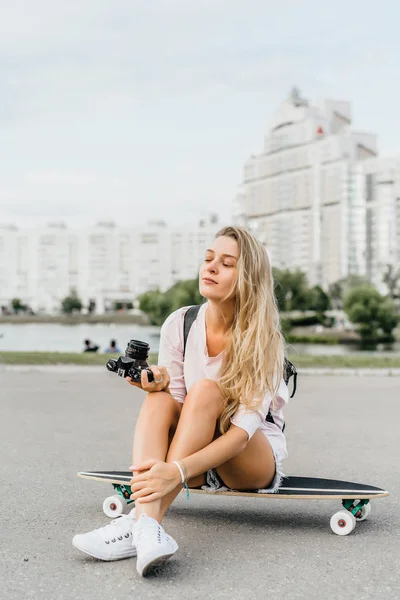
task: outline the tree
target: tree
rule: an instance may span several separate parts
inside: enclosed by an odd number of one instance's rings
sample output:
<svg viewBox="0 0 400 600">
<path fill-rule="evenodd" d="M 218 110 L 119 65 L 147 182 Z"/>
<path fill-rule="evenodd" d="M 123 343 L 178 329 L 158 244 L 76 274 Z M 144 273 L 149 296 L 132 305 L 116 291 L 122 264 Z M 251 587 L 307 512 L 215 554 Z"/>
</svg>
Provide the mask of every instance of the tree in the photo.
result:
<svg viewBox="0 0 400 600">
<path fill-rule="evenodd" d="M 66 314 L 71 314 L 76 311 L 81 312 L 83 306 L 81 301 L 78 297 L 75 289 L 70 291 L 70 295 L 64 298 L 61 303 L 62 312 Z"/>
<path fill-rule="evenodd" d="M 28 307 L 22 303 L 20 299 L 16 298 L 13 298 L 11 302 L 12 309 L 15 314 L 17 314 L 20 312 L 24 312 L 26 311 Z"/>
<path fill-rule="evenodd" d="M 204 300 L 199 291 L 199 283 L 198 278 L 182 281 L 176 283 L 170 288 L 167 290 L 166 295 L 167 296 L 172 308 L 171 312 L 183 306 L 201 304 Z"/>
<path fill-rule="evenodd" d="M 151 324 L 160 326 L 170 314 L 181 307 L 203 303 L 203 299 L 198 290 L 198 278 L 192 280 L 180 281 L 175 284 L 164 293 L 158 290 L 152 291 L 148 291 L 139 296 L 139 309 L 143 311 L 149 318 Z"/>
<path fill-rule="evenodd" d="M 317 285 L 310 289 L 310 301 L 311 306 L 310 307 L 318 313 L 323 313 L 331 308 L 331 304 L 329 296 L 325 292 L 321 287 Z"/>
<path fill-rule="evenodd" d="M 133 303 L 130 301 L 115 301 L 112 306 L 112 309 L 115 311 L 125 310 L 129 310 L 133 309 Z"/>
<path fill-rule="evenodd" d="M 384 341 L 389 344 L 394 341 L 393 331 L 398 323 L 398 319 L 393 304 L 389 298 L 384 298 L 372 285 L 363 285 L 351 290 L 346 296 L 344 300 L 344 309 L 351 321 L 359 325 L 359 331 L 361 338 L 361 345 L 365 348 L 375 348 L 379 341 Z"/>
<path fill-rule="evenodd" d="M 328 296 L 330 297 L 333 308 L 339 310 L 343 310 L 343 305 L 344 297 L 353 289 L 365 285 L 369 286 L 370 285 L 368 281 L 365 277 L 357 275 L 350 275 L 347 277 L 339 280 L 329 285 L 328 292 Z"/>
<path fill-rule="evenodd" d="M 293 271 L 288 269 L 282 270 L 273 267 L 273 275 L 275 283 L 275 293 L 277 300 L 279 310 L 284 312 L 312 310 L 313 298 L 312 293 L 308 285 L 306 274 L 299 270 Z"/>
<path fill-rule="evenodd" d="M 151 324 L 154 325 L 160 326 L 172 311 L 169 311 L 169 303 L 166 295 L 158 290 L 150 290 L 139 296 L 139 309 L 148 316 Z"/>
<path fill-rule="evenodd" d="M 329 285 L 328 289 L 328 293 L 331 303 L 332 307 L 337 310 L 342 309 L 343 305 L 343 289 L 340 280 Z"/>
<path fill-rule="evenodd" d="M 396 268 L 391 264 L 387 264 L 382 276 L 382 281 L 386 284 L 389 294 L 390 298 L 394 300 L 400 296 L 400 267 Z"/>
<path fill-rule="evenodd" d="M 396 339 L 393 333 L 399 321 L 399 317 L 392 301 L 390 298 L 384 298 L 380 308 L 380 325 L 383 335 L 381 341 L 387 344 L 393 344 L 396 340 Z"/>
</svg>

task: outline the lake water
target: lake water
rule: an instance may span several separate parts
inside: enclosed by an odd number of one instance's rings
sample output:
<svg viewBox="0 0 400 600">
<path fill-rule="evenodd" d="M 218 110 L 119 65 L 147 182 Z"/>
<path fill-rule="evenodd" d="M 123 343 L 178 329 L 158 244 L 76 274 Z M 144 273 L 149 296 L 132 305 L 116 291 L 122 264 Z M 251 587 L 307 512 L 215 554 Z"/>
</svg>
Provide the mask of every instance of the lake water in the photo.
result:
<svg viewBox="0 0 400 600">
<path fill-rule="evenodd" d="M 152 352 L 157 352 L 159 348 L 159 328 L 151 326 L 118 324 L 86 324 L 72 325 L 50 324 L 8 324 L 0 323 L 0 351 L 82 352 L 83 348 L 83 340 L 87 338 L 99 346 L 101 353 L 106 349 L 111 339 L 116 339 L 120 349 L 124 352 L 128 341 L 133 338 L 149 343 Z M 290 346 L 289 350 L 290 354 L 335 355 L 346 355 L 361 351 L 355 347 L 347 345 L 335 345 L 329 346 L 321 344 L 295 344 Z M 393 351 L 379 352 L 379 355 L 400 355 L 400 344 L 396 343 Z M 364 355 L 370 352 L 363 352 Z"/>
<path fill-rule="evenodd" d="M 381 349 L 378 352 L 374 351 L 361 351 L 356 345 L 339 344 L 335 345 L 317 344 L 294 344 L 289 346 L 288 351 L 289 354 L 309 355 L 323 355 L 340 356 L 356 354 L 361 354 L 364 356 L 370 355 L 389 356 L 400 356 L 400 343 L 396 343 L 390 351 Z"/>
<path fill-rule="evenodd" d="M 108 346 L 111 339 L 116 339 L 120 349 L 124 352 L 128 341 L 134 339 L 145 341 L 150 344 L 151 350 L 157 352 L 159 345 L 159 328 L 132 324 L 86 324 L 72 325 L 50 324 L 8 324 L 0 323 L 0 351 L 27 351 L 58 352 L 81 352 L 84 346 L 83 341 L 87 338 L 100 347 L 102 353 Z"/>
</svg>

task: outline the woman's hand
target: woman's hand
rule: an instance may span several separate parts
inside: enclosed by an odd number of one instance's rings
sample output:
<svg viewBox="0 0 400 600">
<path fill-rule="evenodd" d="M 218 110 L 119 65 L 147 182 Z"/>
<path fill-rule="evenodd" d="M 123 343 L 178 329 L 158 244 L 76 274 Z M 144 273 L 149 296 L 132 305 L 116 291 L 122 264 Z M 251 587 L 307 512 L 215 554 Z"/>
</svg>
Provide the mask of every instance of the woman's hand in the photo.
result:
<svg viewBox="0 0 400 600">
<path fill-rule="evenodd" d="M 148 380 L 148 375 L 146 370 L 141 370 L 141 383 L 134 382 L 130 377 L 126 377 L 126 380 L 132 385 L 140 388 L 147 392 L 153 392 L 164 391 L 169 392 L 170 377 L 167 370 L 164 366 L 151 365 L 149 368 L 153 373 L 154 381 L 150 382 Z"/>
<path fill-rule="evenodd" d="M 146 503 L 163 497 L 176 488 L 181 482 L 181 476 L 177 465 L 173 463 L 166 463 L 160 460 L 155 459 L 151 459 L 138 466 L 134 466 L 129 469 L 136 473 L 129 484 L 132 491 L 131 498 L 140 503 Z"/>
</svg>

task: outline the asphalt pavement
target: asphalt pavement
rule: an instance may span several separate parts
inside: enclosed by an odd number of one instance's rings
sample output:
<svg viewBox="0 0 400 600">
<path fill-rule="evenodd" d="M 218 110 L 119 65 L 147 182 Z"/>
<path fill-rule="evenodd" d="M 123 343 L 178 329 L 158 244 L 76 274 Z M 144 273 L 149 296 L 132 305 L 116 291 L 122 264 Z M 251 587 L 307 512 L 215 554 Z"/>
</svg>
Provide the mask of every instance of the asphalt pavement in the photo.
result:
<svg viewBox="0 0 400 600">
<path fill-rule="evenodd" d="M 110 485 L 76 478 L 77 470 L 125 470 L 130 466 L 131 440 L 143 393 L 103 369 L 82 370 L 78 368 L 0 370 L 0 448 L 1 462 L 0 597 L 15 600 L 31 598 L 39 600 L 202 599 L 262 599 L 266 598 L 305 599 L 400 599 L 400 529 L 399 506 L 400 484 L 399 465 L 400 381 L 399 377 L 300 376 L 298 392 L 286 410 L 289 457 L 284 465 L 286 474 L 344 479 L 384 487 L 392 494 L 387 498 L 372 500 L 372 514 L 348 536 L 336 536 L 329 527 L 330 516 L 341 508 L 340 501 L 317 501 L 221 497 L 214 495 L 193 495 L 188 503 L 183 493 L 176 501 L 164 521 L 165 530 L 177 540 L 180 549 L 161 571 L 144 580 L 138 576 L 134 559 L 104 563 L 81 554 L 70 545 L 73 535 L 108 523 L 102 511 L 102 500 L 113 492 Z"/>
</svg>

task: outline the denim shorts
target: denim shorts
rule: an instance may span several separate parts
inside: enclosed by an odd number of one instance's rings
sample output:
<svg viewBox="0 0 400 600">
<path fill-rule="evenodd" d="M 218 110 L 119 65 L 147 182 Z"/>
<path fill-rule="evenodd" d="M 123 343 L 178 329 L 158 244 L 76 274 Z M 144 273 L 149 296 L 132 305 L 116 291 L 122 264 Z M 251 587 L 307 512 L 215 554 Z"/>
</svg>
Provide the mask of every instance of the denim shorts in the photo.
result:
<svg viewBox="0 0 400 600">
<path fill-rule="evenodd" d="M 238 491 L 227 487 L 215 469 L 211 469 L 207 471 L 206 479 L 206 483 L 201 489 L 211 493 L 215 492 Z M 281 463 L 278 460 L 274 452 L 275 462 L 275 475 L 269 487 L 264 489 L 248 490 L 260 493 L 276 493 L 281 485 L 284 474 Z"/>
</svg>

